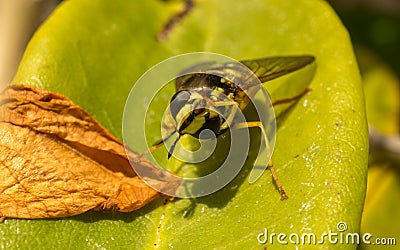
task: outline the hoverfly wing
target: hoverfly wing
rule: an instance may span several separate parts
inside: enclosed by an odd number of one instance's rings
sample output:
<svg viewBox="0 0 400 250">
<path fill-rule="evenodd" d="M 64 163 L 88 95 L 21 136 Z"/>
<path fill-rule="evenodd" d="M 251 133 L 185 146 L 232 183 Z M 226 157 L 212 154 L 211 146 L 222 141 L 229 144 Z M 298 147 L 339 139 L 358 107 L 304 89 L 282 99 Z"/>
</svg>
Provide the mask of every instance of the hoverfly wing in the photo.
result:
<svg viewBox="0 0 400 250">
<path fill-rule="evenodd" d="M 315 61 L 315 56 L 305 55 L 303 56 L 298 56 L 276 57 L 270 57 L 252 60 L 245 60 L 240 62 L 250 69 L 259 79 L 261 83 L 263 83 L 295 71 L 304 67 L 310 64 Z M 245 86 L 248 87 L 253 87 L 251 86 Z"/>
</svg>

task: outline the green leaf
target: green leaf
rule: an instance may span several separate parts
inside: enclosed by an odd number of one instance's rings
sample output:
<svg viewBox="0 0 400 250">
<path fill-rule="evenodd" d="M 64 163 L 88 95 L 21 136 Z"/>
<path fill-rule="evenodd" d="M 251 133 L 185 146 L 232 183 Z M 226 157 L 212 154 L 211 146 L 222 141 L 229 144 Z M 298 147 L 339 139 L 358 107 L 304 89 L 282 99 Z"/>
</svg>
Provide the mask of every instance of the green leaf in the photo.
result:
<svg viewBox="0 0 400 250">
<path fill-rule="evenodd" d="M 318 237 L 330 230 L 337 233 L 336 224 L 342 221 L 347 223 L 349 232 L 358 232 L 365 192 L 368 148 L 367 130 L 362 88 L 348 34 L 333 11 L 325 1 L 294 0 L 242 1 L 196 1 L 195 7 L 173 30 L 165 42 L 156 42 L 155 37 L 169 17 L 184 7 L 180 1 L 108 1 L 72 0 L 63 3 L 32 38 L 14 81 L 37 86 L 63 93 L 89 112 L 115 135 L 121 138 L 122 111 L 130 88 L 145 70 L 162 60 L 181 53 L 196 51 L 216 52 L 241 60 L 273 56 L 311 54 L 317 58 L 316 72 L 310 87 L 312 91 L 292 106 L 278 121 L 277 140 L 273 158 L 277 173 L 289 197 L 287 201 L 280 201 L 278 192 L 268 171 L 255 184 L 248 184 L 245 171 L 224 189 L 211 195 L 193 200 L 179 199 L 163 204 L 164 198 L 158 199 L 138 211 L 128 214 L 91 212 L 71 218 L 52 220 L 6 220 L 0 227 L 0 246 L 7 248 L 68 248 L 147 249 L 153 247 L 183 249 L 189 248 L 250 249 L 266 247 L 276 249 L 287 247 L 278 243 L 277 239 L 264 245 L 259 244 L 256 237 L 267 229 L 269 234 L 313 233 Z M 273 98 L 296 91 L 303 70 L 268 84 Z M 356 245 L 332 244 L 325 238 L 325 245 L 295 245 L 302 249 L 354 249 Z M 250 162 L 244 168 L 252 168 Z"/>
</svg>

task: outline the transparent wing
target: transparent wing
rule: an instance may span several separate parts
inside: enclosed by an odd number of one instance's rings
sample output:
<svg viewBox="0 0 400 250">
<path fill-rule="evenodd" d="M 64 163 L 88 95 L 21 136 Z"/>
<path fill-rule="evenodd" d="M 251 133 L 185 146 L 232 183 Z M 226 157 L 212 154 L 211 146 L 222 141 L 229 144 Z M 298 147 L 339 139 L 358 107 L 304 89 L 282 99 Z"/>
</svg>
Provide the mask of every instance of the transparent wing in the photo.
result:
<svg viewBox="0 0 400 250">
<path fill-rule="evenodd" d="M 245 60 L 240 62 L 250 69 L 260 80 L 263 83 L 274 79 L 292 72 L 302 68 L 310 64 L 315 61 L 315 57 L 308 55 L 301 56 L 297 56 L 275 57 L 270 57 L 252 60 Z M 250 85 L 245 87 L 251 87 Z"/>
</svg>

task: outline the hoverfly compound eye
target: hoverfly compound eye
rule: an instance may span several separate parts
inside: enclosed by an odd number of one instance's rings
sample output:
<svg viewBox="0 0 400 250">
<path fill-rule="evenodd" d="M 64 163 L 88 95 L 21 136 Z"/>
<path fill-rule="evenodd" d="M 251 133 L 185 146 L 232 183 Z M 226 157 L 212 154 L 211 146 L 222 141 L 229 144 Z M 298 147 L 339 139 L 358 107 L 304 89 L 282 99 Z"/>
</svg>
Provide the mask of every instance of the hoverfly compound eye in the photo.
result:
<svg viewBox="0 0 400 250">
<path fill-rule="evenodd" d="M 171 114 L 175 119 L 177 115 L 188 102 L 190 98 L 191 94 L 189 91 L 183 90 L 182 91 L 178 91 L 176 94 L 175 93 L 171 99 L 169 107 Z"/>
</svg>

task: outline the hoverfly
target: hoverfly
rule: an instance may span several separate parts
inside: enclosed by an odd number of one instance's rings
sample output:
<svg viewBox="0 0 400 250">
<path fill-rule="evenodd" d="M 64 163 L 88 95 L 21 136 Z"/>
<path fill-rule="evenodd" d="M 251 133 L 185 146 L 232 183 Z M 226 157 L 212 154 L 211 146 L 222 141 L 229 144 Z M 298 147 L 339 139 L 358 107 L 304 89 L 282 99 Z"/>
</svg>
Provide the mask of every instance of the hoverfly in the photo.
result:
<svg viewBox="0 0 400 250">
<path fill-rule="evenodd" d="M 170 100 L 169 110 L 170 112 L 169 119 L 174 125 L 173 132 L 166 136 L 150 148 L 148 153 L 152 152 L 166 142 L 174 134 L 178 135 L 168 151 L 168 159 L 172 156 L 176 144 L 182 135 L 190 135 L 198 139 L 201 132 L 207 129 L 213 131 L 216 137 L 224 133 L 230 128 L 234 129 L 256 127 L 260 128 L 265 141 L 268 141 L 262 122 L 260 121 L 234 124 L 234 116 L 238 109 L 242 110 L 251 102 L 251 97 L 257 93 L 262 86 L 259 82 L 264 83 L 302 68 L 312 63 L 316 59 L 312 56 L 305 55 L 301 56 L 270 57 L 252 60 L 240 61 L 240 67 L 236 64 L 231 62 L 227 63 L 218 63 L 206 62 L 187 68 L 175 81 L 176 92 Z M 276 175 L 271 159 L 268 163 L 268 165 L 275 183 L 280 193 L 282 200 L 288 198 L 285 192 Z M 303 96 L 309 90 L 307 89 L 297 95 L 286 99 L 274 101 L 272 105 L 291 102 Z M 252 72 L 252 75 L 258 79 L 256 84 L 252 81 L 248 80 L 248 76 L 243 71 L 243 65 Z M 229 98 L 230 102 L 222 101 L 222 96 Z M 238 79 L 240 84 L 235 83 Z"/>
</svg>

